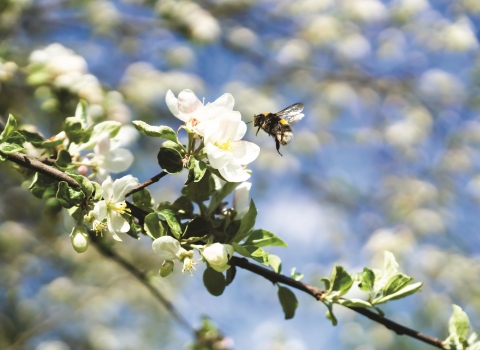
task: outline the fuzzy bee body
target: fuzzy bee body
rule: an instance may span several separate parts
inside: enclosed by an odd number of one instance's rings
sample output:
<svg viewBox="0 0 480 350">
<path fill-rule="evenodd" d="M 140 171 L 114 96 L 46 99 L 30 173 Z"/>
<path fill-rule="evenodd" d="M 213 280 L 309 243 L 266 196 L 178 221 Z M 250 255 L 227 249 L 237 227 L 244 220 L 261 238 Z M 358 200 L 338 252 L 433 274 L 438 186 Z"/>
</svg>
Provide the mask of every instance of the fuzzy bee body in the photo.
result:
<svg viewBox="0 0 480 350">
<path fill-rule="evenodd" d="M 254 116 L 254 127 L 258 127 L 256 135 L 262 129 L 270 136 L 274 137 L 276 145 L 276 149 L 279 154 L 282 155 L 279 150 L 280 145 L 286 145 L 293 138 L 292 125 L 304 117 L 304 114 L 300 113 L 305 106 L 301 103 L 296 103 L 277 113 L 267 113 L 259 114 Z"/>
</svg>

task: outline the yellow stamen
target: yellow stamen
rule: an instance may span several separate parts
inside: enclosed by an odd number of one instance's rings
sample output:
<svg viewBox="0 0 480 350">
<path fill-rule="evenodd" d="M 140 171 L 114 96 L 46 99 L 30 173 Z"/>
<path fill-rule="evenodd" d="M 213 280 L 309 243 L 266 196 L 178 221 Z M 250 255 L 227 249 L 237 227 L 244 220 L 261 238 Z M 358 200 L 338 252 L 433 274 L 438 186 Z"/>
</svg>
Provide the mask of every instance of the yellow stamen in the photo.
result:
<svg viewBox="0 0 480 350">
<path fill-rule="evenodd" d="M 228 151 L 233 153 L 233 148 L 230 143 L 231 141 L 231 139 L 229 137 L 225 142 L 221 143 L 217 142 L 214 143 L 217 147 L 225 151 Z"/>
<path fill-rule="evenodd" d="M 182 273 L 184 273 L 187 269 L 190 273 L 192 277 L 193 275 L 193 271 L 191 270 L 196 270 L 195 266 L 193 266 L 199 264 L 188 257 L 184 259 L 184 265 L 182 269 Z"/>
<path fill-rule="evenodd" d="M 113 203 L 111 202 L 107 204 L 107 206 L 108 210 L 112 211 L 116 211 L 121 214 L 123 214 L 127 212 L 130 212 L 130 209 L 127 208 L 127 205 L 125 201 L 124 201 L 120 203 Z"/>
</svg>

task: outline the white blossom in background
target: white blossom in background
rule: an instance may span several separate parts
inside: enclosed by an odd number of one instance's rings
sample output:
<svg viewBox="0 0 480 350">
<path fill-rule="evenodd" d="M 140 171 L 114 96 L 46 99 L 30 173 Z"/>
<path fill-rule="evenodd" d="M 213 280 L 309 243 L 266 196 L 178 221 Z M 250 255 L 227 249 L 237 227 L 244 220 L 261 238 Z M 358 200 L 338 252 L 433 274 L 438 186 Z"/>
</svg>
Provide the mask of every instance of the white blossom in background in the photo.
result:
<svg viewBox="0 0 480 350">
<path fill-rule="evenodd" d="M 231 245 L 218 243 L 214 243 L 214 244 L 206 246 L 202 251 L 202 255 L 203 257 L 215 271 L 219 272 L 223 272 L 231 267 L 228 264 L 229 259 L 233 256 L 234 250 Z"/>
<path fill-rule="evenodd" d="M 232 95 L 227 93 L 223 95 L 213 102 L 205 105 L 200 101 L 193 91 L 186 89 L 179 93 L 178 98 L 177 99 L 171 90 L 168 91 L 166 97 L 166 103 L 173 115 L 184 122 L 187 129 L 203 136 L 209 124 L 222 115 L 222 114 L 233 111 L 234 99 Z"/>
<path fill-rule="evenodd" d="M 250 203 L 250 191 L 252 183 L 248 182 L 243 182 L 234 190 L 233 197 L 233 208 L 235 209 L 236 213 L 235 219 L 242 219 L 249 209 Z"/>
<path fill-rule="evenodd" d="M 250 178 L 250 174 L 246 171 L 245 166 L 252 162 L 258 157 L 260 150 L 259 146 L 250 142 L 241 140 L 245 133 L 247 128 L 245 123 L 241 120 L 241 116 L 239 112 L 229 112 L 216 119 L 214 123 L 210 124 L 205 133 L 204 142 L 206 151 L 210 164 L 214 169 L 218 169 L 223 178 L 230 182 L 242 182 Z"/>
<path fill-rule="evenodd" d="M 92 212 L 95 219 L 93 226 L 93 230 L 100 232 L 105 228 L 110 232 L 115 240 L 120 241 L 121 240 L 117 233 L 124 233 L 129 231 L 130 225 L 126 219 L 121 215 L 129 211 L 126 206 L 125 195 L 132 190 L 138 185 L 138 180 L 130 175 L 127 175 L 113 182 L 110 176 L 102 183 L 102 193 L 104 199 L 96 203 Z M 101 222 L 105 219 L 107 219 L 106 225 Z"/>
<path fill-rule="evenodd" d="M 105 132 L 100 134 L 97 140 L 97 143 L 94 149 L 94 154 L 93 158 L 85 161 L 86 165 L 95 167 L 96 171 L 96 178 L 103 182 L 109 175 L 109 173 L 119 173 L 128 169 L 133 162 L 134 158 L 133 154 L 128 149 L 120 148 L 120 141 L 116 139 L 110 139 L 110 135 L 109 132 Z"/>
<path fill-rule="evenodd" d="M 152 244 L 152 248 L 158 256 L 165 261 L 169 262 L 173 262 L 174 260 L 178 260 L 184 263 L 182 273 L 188 270 L 192 276 L 192 269 L 194 270 L 197 263 L 192 260 L 193 256 L 193 251 L 188 251 L 180 246 L 180 242 L 174 238 L 170 236 L 163 236 L 154 240 Z"/>
</svg>

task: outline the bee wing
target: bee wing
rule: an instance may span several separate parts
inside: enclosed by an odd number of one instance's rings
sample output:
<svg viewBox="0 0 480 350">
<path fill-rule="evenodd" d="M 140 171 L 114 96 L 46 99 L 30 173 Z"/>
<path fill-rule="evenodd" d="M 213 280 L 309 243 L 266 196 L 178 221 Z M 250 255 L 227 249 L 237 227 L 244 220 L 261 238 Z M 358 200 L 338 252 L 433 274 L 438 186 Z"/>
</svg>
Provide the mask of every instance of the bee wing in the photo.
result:
<svg viewBox="0 0 480 350">
<path fill-rule="evenodd" d="M 300 113 L 304 108 L 304 104 L 302 103 L 297 103 L 290 106 L 289 106 L 277 113 L 276 113 L 279 118 L 285 119 L 288 123 L 293 125 L 304 117 L 304 114 Z"/>
</svg>

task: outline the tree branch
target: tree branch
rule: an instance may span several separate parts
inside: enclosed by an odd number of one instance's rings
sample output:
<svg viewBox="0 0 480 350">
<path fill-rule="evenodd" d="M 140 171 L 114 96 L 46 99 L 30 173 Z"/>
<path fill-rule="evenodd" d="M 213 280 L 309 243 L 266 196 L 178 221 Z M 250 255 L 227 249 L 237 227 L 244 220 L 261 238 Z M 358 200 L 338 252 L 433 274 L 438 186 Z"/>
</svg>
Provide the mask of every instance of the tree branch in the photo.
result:
<svg viewBox="0 0 480 350">
<path fill-rule="evenodd" d="M 135 188 L 131 191 L 126 194 L 125 197 L 127 197 L 132 194 L 137 192 L 150 185 L 154 183 L 159 181 L 162 178 L 168 174 L 167 172 L 163 171 L 162 172 L 158 174 L 141 184 L 140 184 Z"/>
<path fill-rule="evenodd" d="M 259 265 L 251 263 L 245 258 L 244 258 L 234 256 L 229 260 L 232 265 L 240 267 L 263 277 L 274 283 L 280 283 L 285 284 L 302 291 L 314 297 L 316 299 L 320 301 L 325 291 L 321 289 L 299 281 L 297 281 L 284 275 L 276 273 L 273 271 Z M 427 335 L 399 324 L 365 308 L 353 307 L 346 307 L 372 320 L 385 326 L 399 335 L 406 335 L 441 349 L 445 349 L 442 340 Z"/>
<path fill-rule="evenodd" d="M 5 158 L 19 165 L 24 167 L 35 171 L 45 175 L 58 181 L 64 181 L 68 183 L 71 187 L 77 188 L 81 187 L 79 183 L 75 180 L 61 171 L 51 166 L 44 164 L 42 161 L 46 162 L 46 160 L 42 158 L 42 160 L 36 159 L 35 157 L 29 156 L 18 152 L 10 154 L 6 154 L 2 153 Z"/>
</svg>

